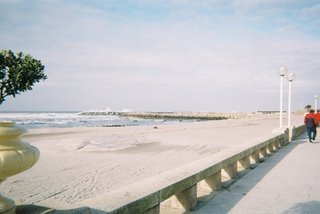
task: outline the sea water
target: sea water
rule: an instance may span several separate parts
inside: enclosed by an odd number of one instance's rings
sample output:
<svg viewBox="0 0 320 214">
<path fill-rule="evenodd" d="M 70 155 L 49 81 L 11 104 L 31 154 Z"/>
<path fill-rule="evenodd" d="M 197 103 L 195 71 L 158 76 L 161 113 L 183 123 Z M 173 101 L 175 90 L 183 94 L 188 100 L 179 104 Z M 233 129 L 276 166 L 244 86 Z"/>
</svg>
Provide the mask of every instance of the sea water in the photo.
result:
<svg viewBox="0 0 320 214">
<path fill-rule="evenodd" d="M 101 127 L 124 126 L 149 125 L 155 125 L 159 124 L 177 122 L 177 121 L 154 120 L 148 119 L 140 119 L 134 118 L 120 117 L 116 115 L 81 115 L 80 112 L 0 112 L 0 121 L 14 121 L 18 126 L 29 129 L 32 128 L 50 128 L 83 127 Z"/>
</svg>

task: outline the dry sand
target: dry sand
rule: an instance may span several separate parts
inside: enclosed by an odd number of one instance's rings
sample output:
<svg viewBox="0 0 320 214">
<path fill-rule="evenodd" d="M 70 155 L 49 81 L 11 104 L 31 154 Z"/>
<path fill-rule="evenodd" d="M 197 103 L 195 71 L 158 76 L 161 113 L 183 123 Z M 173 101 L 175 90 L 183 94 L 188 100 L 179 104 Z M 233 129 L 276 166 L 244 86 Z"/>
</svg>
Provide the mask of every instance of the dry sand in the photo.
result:
<svg viewBox="0 0 320 214">
<path fill-rule="evenodd" d="M 3 182 L 1 186 L 1 192 L 15 200 L 17 204 L 33 204 L 60 209 L 67 209 L 85 206 L 84 201 L 88 199 L 92 200 L 102 194 L 114 191 L 127 185 L 152 177 L 202 158 L 207 158 L 233 146 L 246 144 L 271 133 L 279 123 L 278 115 L 257 115 L 256 117 L 215 121 L 181 123 L 173 125 L 147 126 L 123 127 L 40 129 L 29 130 L 27 134 L 23 136 L 23 140 L 37 147 L 41 153 L 40 160 L 34 167 Z M 303 115 L 292 115 L 292 124 L 297 126 L 302 124 Z"/>
</svg>

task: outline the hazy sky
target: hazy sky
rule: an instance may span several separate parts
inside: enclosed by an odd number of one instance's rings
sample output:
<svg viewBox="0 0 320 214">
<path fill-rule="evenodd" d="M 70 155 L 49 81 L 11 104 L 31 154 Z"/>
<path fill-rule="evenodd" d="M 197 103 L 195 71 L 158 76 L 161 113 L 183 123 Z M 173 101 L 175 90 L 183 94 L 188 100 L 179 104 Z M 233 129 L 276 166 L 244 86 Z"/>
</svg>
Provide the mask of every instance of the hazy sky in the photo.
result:
<svg viewBox="0 0 320 214">
<path fill-rule="evenodd" d="M 67 0 L 44 1 L 36 0 L 0 0 L 0 49 L 9 49 L 31 54 L 45 65 L 46 81 L 36 84 L 33 90 L 8 99 L 0 106 L 0 110 L 85 110 L 110 108 L 115 111 L 130 109 L 134 111 L 238 111 L 279 110 L 279 100 L 280 78 L 278 74 L 279 67 L 283 65 L 296 75 L 292 88 L 292 108 L 297 109 L 314 103 L 314 94 L 320 95 L 320 0 L 196 0 Z M 288 81 L 284 82 L 285 108 L 287 108 Z"/>
</svg>

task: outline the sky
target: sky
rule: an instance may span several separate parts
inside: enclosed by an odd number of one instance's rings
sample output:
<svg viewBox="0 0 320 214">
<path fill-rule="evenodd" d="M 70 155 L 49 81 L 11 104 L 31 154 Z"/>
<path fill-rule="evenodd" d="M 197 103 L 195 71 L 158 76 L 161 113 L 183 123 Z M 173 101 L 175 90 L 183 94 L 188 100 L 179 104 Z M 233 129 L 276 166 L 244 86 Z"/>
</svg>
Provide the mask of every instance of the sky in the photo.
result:
<svg viewBox="0 0 320 214">
<path fill-rule="evenodd" d="M 0 111 L 70 111 L 103 110 L 108 109 L 114 111 L 205 111 L 216 112 L 231 111 L 246 112 L 266 110 L 279 110 L 280 84 L 279 67 L 286 66 L 289 73 L 295 73 L 295 78 L 292 84 L 292 109 L 297 110 L 315 102 L 314 95 L 320 95 L 320 0 L 196 0 L 58 0 L 0 0 L 0 49 L 10 49 L 15 52 L 22 52 L 40 60 L 45 66 L 45 72 L 48 79 L 35 85 L 31 91 L 22 93 L 14 98 L 8 97 L 0 107 Z M 289 84 L 285 76 L 284 81 L 284 109 L 288 109 L 288 92 Z"/>
</svg>

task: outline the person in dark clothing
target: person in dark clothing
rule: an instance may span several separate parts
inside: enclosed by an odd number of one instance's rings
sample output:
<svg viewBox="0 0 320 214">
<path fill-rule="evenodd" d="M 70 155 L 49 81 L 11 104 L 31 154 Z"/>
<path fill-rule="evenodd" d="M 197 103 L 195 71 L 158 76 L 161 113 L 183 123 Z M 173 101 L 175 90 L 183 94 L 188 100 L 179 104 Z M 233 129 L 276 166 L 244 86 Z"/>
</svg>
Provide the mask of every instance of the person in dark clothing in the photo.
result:
<svg viewBox="0 0 320 214">
<path fill-rule="evenodd" d="M 304 119 L 304 123 L 306 126 L 308 138 L 310 143 L 314 143 L 313 142 L 315 139 L 317 134 L 315 120 L 314 115 L 315 117 L 314 110 L 311 109 L 309 112 L 310 113 L 306 115 Z"/>
</svg>

